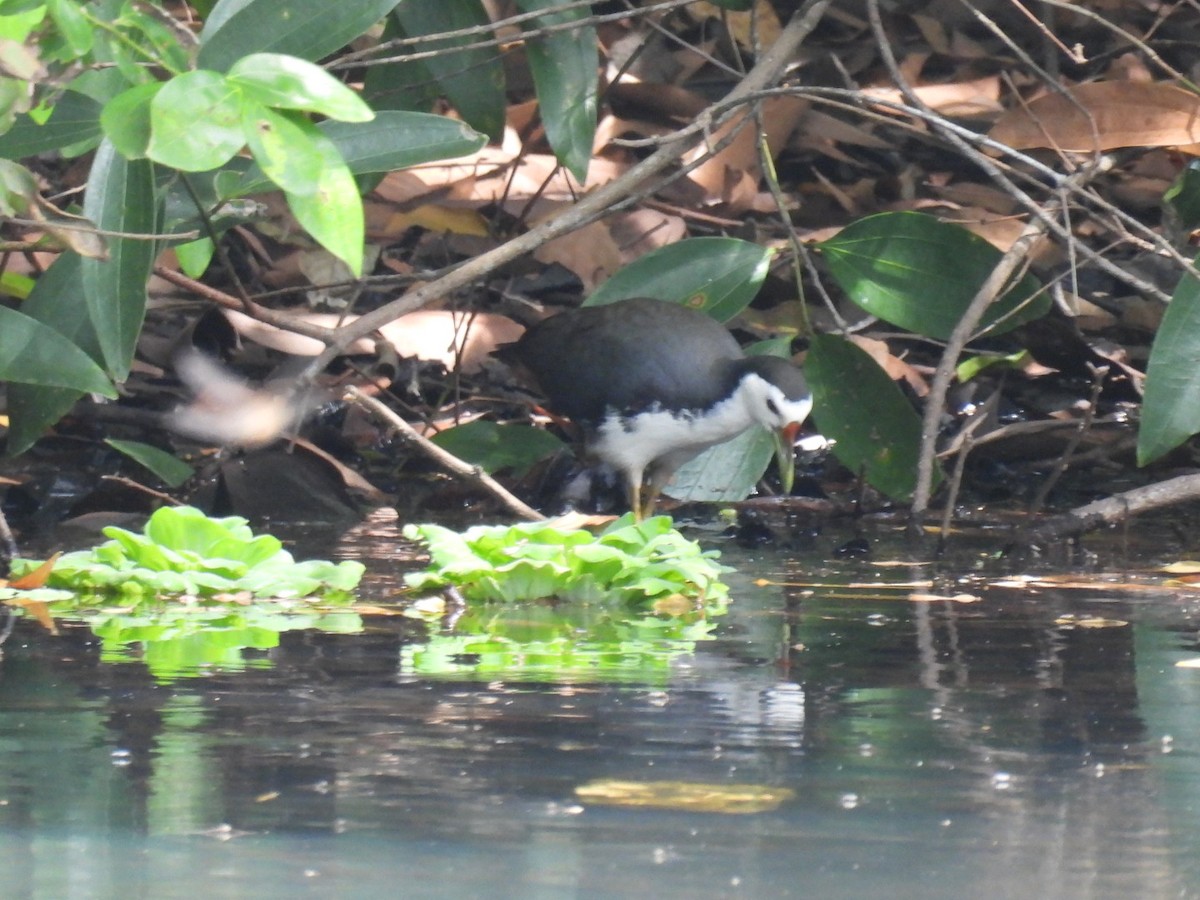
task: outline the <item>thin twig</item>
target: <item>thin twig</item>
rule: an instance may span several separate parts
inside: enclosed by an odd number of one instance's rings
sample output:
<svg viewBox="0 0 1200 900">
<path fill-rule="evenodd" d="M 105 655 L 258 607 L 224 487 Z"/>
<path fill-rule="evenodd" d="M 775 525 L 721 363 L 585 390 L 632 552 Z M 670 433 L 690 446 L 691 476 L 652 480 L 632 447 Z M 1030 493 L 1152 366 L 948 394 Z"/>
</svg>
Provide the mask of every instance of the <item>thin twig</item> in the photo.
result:
<svg viewBox="0 0 1200 900">
<path fill-rule="evenodd" d="M 346 388 L 346 398 L 390 425 L 402 439 L 416 447 L 445 469 L 490 493 L 517 515 L 532 521 L 539 521 L 547 518 L 513 495 L 479 467 L 467 463 L 422 436 L 405 420 L 380 401 L 351 386 Z"/>
<path fill-rule="evenodd" d="M 1097 406 L 1110 367 L 1105 366 L 1099 367 L 1089 364 L 1093 379 L 1088 404 L 1074 432 L 1056 461 L 1052 470 L 1039 488 L 1030 504 L 1029 515 L 1034 518 L 1041 510 L 1050 492 L 1060 479 L 1074 458 L 1075 452 L 1095 421 Z"/>
<path fill-rule="evenodd" d="M 653 178 L 676 164 L 681 156 L 699 141 L 699 135 L 693 134 L 660 149 L 616 178 L 585 195 L 575 204 L 498 247 L 471 259 L 436 281 L 428 283 L 341 328 L 325 352 L 314 360 L 310 372 L 320 371 L 347 346 L 385 324 L 477 280 L 552 239 L 571 232 L 608 211 Z M 729 99 L 737 102 L 773 84 L 783 73 L 803 41 L 818 23 L 831 0 L 806 0 L 756 66 L 730 93 Z M 716 120 L 707 114 L 703 117 L 712 127 L 730 117 Z"/>
<path fill-rule="evenodd" d="M 937 546 L 937 553 L 939 557 L 944 553 L 953 518 L 953 514 L 969 454 L 974 445 L 975 434 L 982 425 L 991 419 L 999 403 L 1000 391 L 996 390 L 976 410 L 970 421 L 961 429 L 957 438 L 961 445 L 947 489 Z"/>
</svg>

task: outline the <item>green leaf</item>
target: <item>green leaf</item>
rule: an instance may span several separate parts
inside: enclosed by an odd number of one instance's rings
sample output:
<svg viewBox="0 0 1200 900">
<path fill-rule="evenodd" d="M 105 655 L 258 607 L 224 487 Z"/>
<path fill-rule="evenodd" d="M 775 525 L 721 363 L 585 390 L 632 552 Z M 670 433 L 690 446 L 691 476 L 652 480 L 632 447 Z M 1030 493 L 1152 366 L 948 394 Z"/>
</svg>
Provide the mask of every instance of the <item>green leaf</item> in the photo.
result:
<svg viewBox="0 0 1200 900">
<path fill-rule="evenodd" d="M 29 82 L 23 80 L 4 76 L 0 76 L 0 134 L 9 131 L 17 121 L 17 116 L 28 111 L 32 102 Z"/>
<path fill-rule="evenodd" d="M 1193 229 L 1200 221 L 1200 166 L 1194 158 L 1183 170 L 1172 185 L 1163 195 L 1163 200 L 1178 217 L 1179 224 L 1185 229 Z"/>
<path fill-rule="evenodd" d="M 317 126 L 334 144 L 352 173 L 358 175 L 382 173 L 473 153 L 486 143 L 486 138 L 463 124 L 443 116 L 405 111 L 380 111 L 372 122 L 360 124 L 326 121 Z M 258 167 L 253 167 L 245 173 L 237 189 L 237 195 L 245 195 L 271 188 L 272 184 Z"/>
<path fill-rule="evenodd" d="M 520 425 L 500 425 L 490 421 L 481 419 L 440 432 L 432 438 L 434 443 L 463 460 L 478 466 L 490 474 L 506 468 L 512 469 L 518 477 L 523 476 L 535 463 L 564 448 L 562 442 L 544 430 Z"/>
<path fill-rule="evenodd" d="M 10 160 L 0 158 L 0 216 L 26 216 L 31 207 L 36 207 L 40 198 L 40 194 L 37 181 L 31 172 L 23 166 Z"/>
<path fill-rule="evenodd" d="M 79 295 L 81 257 L 74 252 L 65 252 L 38 279 L 27 300 L 22 303 L 21 312 L 56 331 L 95 361 L 102 358 L 99 342 L 89 317 L 83 313 L 82 299 Z M 7 385 L 10 425 L 5 448 L 9 455 L 16 455 L 31 447 L 43 433 L 73 407 L 85 391 L 78 389 L 49 387 L 14 382 Z"/>
<path fill-rule="evenodd" d="M 173 455 L 154 446 L 140 442 L 111 439 L 106 439 L 105 443 L 142 465 L 170 487 L 175 488 L 186 482 L 194 473 L 193 468 Z"/>
<path fill-rule="evenodd" d="M 146 3 L 137 4 L 125 3 L 121 11 L 121 20 L 130 32 L 140 32 L 140 44 L 168 71 L 179 74 L 193 67 L 193 57 L 199 48 L 194 34 L 179 20 L 166 11 Z"/>
<path fill-rule="evenodd" d="M 95 392 L 111 398 L 117 396 L 112 384 L 99 367 L 87 354 L 56 330 L 22 313 L 0 306 L 0 381 L 5 381 L 70 389 L 74 392 Z"/>
<path fill-rule="evenodd" d="M 151 102 L 151 137 L 146 152 L 150 159 L 170 167 L 189 172 L 215 169 L 233 157 L 246 143 L 241 121 L 242 103 L 238 92 L 218 73 L 200 70 L 177 76 L 163 85 Z"/>
<path fill-rule="evenodd" d="M 77 3 L 72 0 L 48 0 L 47 9 L 59 32 L 75 57 L 82 57 L 89 53 L 93 46 L 94 30 Z"/>
<path fill-rule="evenodd" d="M 527 43 L 526 50 L 535 84 L 539 107 L 547 138 L 560 163 L 570 171 L 580 183 L 585 183 L 594 140 L 597 115 L 598 47 L 595 29 L 589 25 L 581 25 L 577 28 L 534 38 Z M 580 8 L 540 16 L 531 23 L 532 28 L 586 19 L 589 10 Z M 522 11 L 530 12 L 561 5 L 555 0 L 517 0 Z"/>
<path fill-rule="evenodd" d="M 312 194 L 318 190 L 325 159 L 318 142 L 322 134 L 305 119 L 285 116 L 255 102 L 246 102 L 243 113 L 243 128 L 251 153 L 262 172 L 274 183 L 291 194 L 302 195 Z"/>
<path fill-rule="evenodd" d="M 502 136 L 506 103 L 503 61 L 492 48 L 464 49 L 477 38 L 466 35 L 445 40 L 423 42 L 417 46 L 422 51 L 442 50 L 440 55 L 413 62 L 374 67 L 369 72 L 368 85 L 384 93 L 382 102 L 388 107 L 413 108 L 403 103 L 414 91 L 402 89 L 410 82 L 436 80 L 435 90 L 446 96 L 460 116 L 475 129 L 498 140 Z M 437 4 L 406 2 L 399 3 L 391 15 L 402 25 L 404 36 L 418 37 L 488 25 L 488 15 L 478 0 L 442 0 Z M 387 99 L 388 88 L 400 88 L 392 102 Z"/>
<path fill-rule="evenodd" d="M 1200 368 L 1196 365 L 1200 356 L 1200 282 L 1186 273 L 1178 284 L 1159 327 L 1150 351 L 1138 436 L 1137 457 L 1139 466 L 1148 464 L 1181 444 L 1200 430 Z"/>
<path fill-rule="evenodd" d="M 356 93 L 317 65 L 296 57 L 274 53 L 255 53 L 240 59 L 229 69 L 226 80 L 240 88 L 244 95 L 268 107 L 299 110 L 316 113 L 332 119 L 350 122 L 367 122 L 374 117 L 373 111 Z"/>
<path fill-rule="evenodd" d="M 156 252 L 155 241 L 114 236 L 110 240 L 110 254 L 107 260 L 88 258 L 81 261 L 81 282 L 84 301 L 103 355 L 104 366 L 114 379 L 120 381 L 127 377 L 145 313 L 147 284 Z M 83 206 L 84 215 L 104 231 L 140 234 L 153 233 L 158 219 L 159 202 L 155 188 L 153 167 L 148 160 L 127 160 L 117 153 L 111 142 L 105 140 L 96 152 L 89 178 Z"/>
<path fill-rule="evenodd" d="M 180 266 L 184 273 L 190 277 L 196 279 L 200 278 L 208 268 L 215 252 L 215 247 L 212 239 L 206 237 L 174 246 L 174 251 Z"/>
<path fill-rule="evenodd" d="M 818 244 L 826 259 L 830 272 L 851 300 L 868 312 L 904 329 L 940 340 L 947 339 L 977 292 L 1003 255 L 988 242 L 958 225 L 941 222 L 930 216 L 910 211 L 872 215 L 851 224 L 830 240 Z M 1046 314 L 1052 301 L 1034 277 L 1026 275 L 985 313 L 979 328 L 996 335 Z"/>
<path fill-rule="evenodd" d="M 915 487 L 920 438 L 921 420 L 899 388 L 865 351 L 839 335 L 822 334 L 813 336 L 805 364 L 805 372 L 815 397 L 813 416 L 822 434 L 835 441 L 833 452 L 851 471 L 862 474 L 868 482 L 889 497 L 902 500 L 910 497 Z M 935 469 L 935 478 L 940 478 L 940 472 Z"/>
<path fill-rule="evenodd" d="M 18 159 L 86 143 L 100 138 L 103 134 L 100 122 L 101 104 L 90 97 L 69 89 L 58 100 L 49 118 L 42 124 L 38 124 L 28 115 L 22 115 L 8 132 L 0 136 L 0 156 L 11 159 Z"/>
<path fill-rule="evenodd" d="M 726 321 L 741 312 L 756 295 L 766 277 L 773 251 L 743 240 L 720 237 L 703 237 L 683 240 L 648 253 L 623 268 L 604 283 L 585 301 L 584 306 L 602 305 L 633 297 L 649 297 L 676 302 L 685 302 L 694 308 L 703 309 L 719 321 Z"/>
<path fill-rule="evenodd" d="M 106 104 L 100 116 L 100 123 L 106 135 L 121 154 L 130 159 L 145 158 L 151 135 L 151 106 L 153 99 L 164 85 L 160 82 L 151 82 L 135 86 L 125 91 Z"/>
<path fill-rule="evenodd" d="M 362 204 L 357 184 L 334 144 L 314 129 L 313 141 L 323 158 L 323 164 L 315 192 L 304 194 L 285 192 L 289 206 L 298 221 L 316 241 L 344 262 L 356 278 L 362 273 L 364 242 L 364 225 Z"/>
<path fill-rule="evenodd" d="M 774 444 L 770 433 L 760 428 L 750 428 L 730 440 L 710 448 L 680 468 L 664 491 L 666 495 L 679 500 L 705 502 L 736 502 L 750 497 L 774 457 Z"/>
<path fill-rule="evenodd" d="M 254 53 L 267 52 L 286 54 L 312 61 L 320 59 L 338 50 L 361 35 L 383 18 L 397 4 L 396 0 L 223 0 L 213 10 L 200 34 L 201 46 L 198 63 L 201 68 L 225 71 L 241 59 Z"/>
<path fill-rule="evenodd" d="M 408 525 L 403 531 L 405 538 L 427 542 L 432 563 L 429 570 L 404 576 L 410 587 L 424 591 L 455 584 L 469 601 L 524 601 L 553 596 L 562 600 L 605 600 L 640 603 L 661 595 L 680 594 L 718 602 L 727 596 L 727 587 L 718 580 L 727 569 L 715 562 L 715 552 L 706 552 L 675 530 L 668 517 L 656 517 L 638 524 L 629 515 L 613 523 L 597 537 L 582 529 L 568 530 L 547 522 L 525 523 L 509 526 L 476 526 L 461 534 L 436 525 Z"/>
</svg>

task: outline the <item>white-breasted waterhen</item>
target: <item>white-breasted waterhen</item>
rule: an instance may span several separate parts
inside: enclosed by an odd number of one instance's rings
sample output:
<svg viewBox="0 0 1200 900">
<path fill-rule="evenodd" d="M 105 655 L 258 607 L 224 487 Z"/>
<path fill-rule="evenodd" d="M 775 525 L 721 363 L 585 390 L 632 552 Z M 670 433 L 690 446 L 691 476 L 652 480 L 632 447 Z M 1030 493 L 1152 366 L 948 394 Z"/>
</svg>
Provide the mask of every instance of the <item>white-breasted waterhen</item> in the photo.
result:
<svg viewBox="0 0 1200 900">
<path fill-rule="evenodd" d="M 501 347 L 496 355 L 532 375 L 552 412 L 567 416 L 582 429 L 586 451 L 624 475 L 631 509 L 640 518 L 651 513 L 660 492 L 679 467 L 709 447 L 730 439 L 756 424 L 774 431 L 781 477 L 786 491 L 791 489 L 794 466 L 793 445 L 797 431 L 812 408 L 811 394 L 800 369 L 787 360 L 769 356 L 745 356 L 731 332 L 705 313 L 666 301 L 638 298 L 556 314 L 531 327 L 519 341 Z"/>
</svg>

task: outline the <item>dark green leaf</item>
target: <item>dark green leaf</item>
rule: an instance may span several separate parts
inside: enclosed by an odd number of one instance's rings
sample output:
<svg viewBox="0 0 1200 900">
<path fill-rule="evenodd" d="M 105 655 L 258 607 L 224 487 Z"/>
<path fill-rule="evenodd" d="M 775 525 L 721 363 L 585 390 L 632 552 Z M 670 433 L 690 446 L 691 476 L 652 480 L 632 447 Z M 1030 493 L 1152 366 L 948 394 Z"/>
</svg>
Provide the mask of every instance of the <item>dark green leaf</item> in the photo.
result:
<svg viewBox="0 0 1200 900">
<path fill-rule="evenodd" d="M 585 182 L 591 156 L 597 115 L 598 50 L 595 30 L 588 25 L 535 38 L 528 42 L 526 49 L 535 84 L 539 107 L 547 138 L 559 161 L 581 183 Z M 586 8 L 541 15 L 532 22 L 533 28 L 585 19 L 589 13 Z M 560 5 L 557 0 L 519 0 L 518 4 L 522 10 L 529 12 Z"/>
<path fill-rule="evenodd" d="M 0 306 L 0 381 L 64 388 L 77 392 L 97 392 L 109 397 L 116 397 L 114 387 L 103 372 L 87 354 L 56 330 L 22 313 Z"/>
<path fill-rule="evenodd" d="M 477 130 L 497 139 L 502 135 L 506 104 L 504 67 L 500 56 L 493 48 L 451 49 L 469 44 L 477 38 L 465 36 L 442 41 L 424 42 L 418 46 L 421 51 L 442 50 L 443 54 L 411 63 L 399 63 L 389 67 L 373 67 L 372 75 L 383 69 L 373 87 L 387 91 L 386 81 L 436 80 L 436 90 L 445 95 L 464 120 Z M 392 14 L 401 23 L 405 36 L 417 37 L 487 25 L 489 21 L 482 4 L 475 0 L 442 0 L 438 4 L 401 2 Z M 401 77 L 406 67 L 417 71 L 413 78 Z M 384 102 L 388 108 L 401 108 L 401 102 Z"/>
<path fill-rule="evenodd" d="M 240 89 L 245 96 L 267 107 L 308 111 L 339 121 L 356 122 L 370 121 L 375 114 L 358 95 L 319 66 L 297 57 L 274 53 L 255 53 L 238 60 L 229 70 L 226 80 Z"/>
<path fill-rule="evenodd" d="M 95 360 L 102 359 L 99 342 L 79 295 L 81 257 L 68 251 L 62 254 L 38 280 L 21 309 L 28 316 L 52 328 Z M 56 388 L 14 382 L 7 386 L 10 427 L 5 448 L 10 455 L 16 455 L 27 449 L 52 425 L 68 412 L 84 392 L 78 389 Z"/>
<path fill-rule="evenodd" d="M 1200 430 L 1200 343 L 1200 282 L 1188 274 L 1183 274 L 1156 334 L 1149 357 L 1137 449 L 1138 465 L 1145 465 L 1178 446 Z"/>
<path fill-rule="evenodd" d="M 399 0 L 227 0 L 217 4 L 200 34 L 201 46 L 198 63 L 201 68 L 225 71 L 241 58 L 257 52 L 283 53 L 313 61 L 331 54 L 361 35 L 385 16 Z"/>
<path fill-rule="evenodd" d="M 246 143 L 241 121 L 242 101 L 237 91 L 226 82 L 224 77 L 214 72 L 200 70 L 186 73 L 172 79 L 161 88 L 151 102 L 151 137 L 146 152 L 149 158 L 164 165 L 188 172 L 205 171 L 219 167 L 236 154 Z"/>
<path fill-rule="evenodd" d="M 866 352 L 840 336 L 826 334 L 813 336 L 804 368 L 815 398 L 813 416 L 822 434 L 836 442 L 833 448 L 836 457 L 853 472 L 862 474 L 869 483 L 893 499 L 909 498 L 915 488 L 921 425 L 920 418 L 902 392 Z"/>
<path fill-rule="evenodd" d="M 969 304 L 1003 255 L 988 242 L 959 226 L 916 212 L 882 213 L 859 220 L 819 246 L 825 256 L 831 273 L 850 299 L 871 314 L 910 331 L 941 340 L 947 339 Z M 985 313 L 979 329 L 1001 333 L 1045 314 L 1052 301 L 1034 277 L 1026 275 Z"/>
<path fill-rule="evenodd" d="M 463 460 L 479 466 L 486 472 L 494 473 L 503 469 L 511 469 L 518 478 L 525 474 L 532 465 L 563 448 L 562 442 L 544 430 L 520 425 L 501 425 L 481 419 L 440 432 L 433 439 L 434 443 Z"/>
<path fill-rule="evenodd" d="M 173 455 L 154 446 L 140 442 L 111 439 L 105 439 L 107 444 L 142 465 L 170 487 L 178 487 L 188 480 L 194 473 L 193 468 Z"/>
<path fill-rule="evenodd" d="M 584 302 L 586 306 L 601 305 L 632 297 L 649 297 L 687 304 L 706 311 L 720 321 L 726 321 L 741 312 L 757 293 L 768 271 L 773 251 L 749 242 L 732 238 L 705 237 L 683 240 L 648 253 L 623 268 L 604 283 Z"/>
<path fill-rule="evenodd" d="M 145 312 L 147 283 L 156 252 L 154 241 L 124 237 L 111 237 L 108 260 L 88 258 L 81 261 L 81 277 L 83 297 L 102 352 L 105 367 L 114 380 L 121 381 L 127 376 Z M 104 231 L 138 234 L 153 234 L 158 218 L 159 201 L 156 194 L 152 166 L 148 160 L 127 160 L 117 153 L 111 142 L 105 141 L 96 152 L 89 178 L 83 208 L 84 214 Z"/>
<path fill-rule="evenodd" d="M 1164 193 L 1163 198 L 1178 217 L 1179 224 L 1185 229 L 1194 229 L 1200 222 L 1200 165 L 1194 158 L 1185 168 L 1170 188 Z"/>
<path fill-rule="evenodd" d="M 0 136 L 0 156 L 12 159 L 19 159 L 98 139 L 103 135 L 100 123 L 101 104 L 89 97 L 74 91 L 67 91 L 58 100 L 48 120 L 44 124 L 38 125 L 27 115 L 20 116 L 11 130 Z"/>
<path fill-rule="evenodd" d="M 335 145 L 352 173 L 356 175 L 383 173 L 429 162 L 461 156 L 475 152 L 486 142 L 486 138 L 461 123 L 443 116 L 403 111 L 380 111 L 372 122 L 359 124 L 324 121 L 318 127 Z M 273 185 L 256 165 L 246 172 L 236 192 L 239 196 L 270 189 Z"/>
</svg>

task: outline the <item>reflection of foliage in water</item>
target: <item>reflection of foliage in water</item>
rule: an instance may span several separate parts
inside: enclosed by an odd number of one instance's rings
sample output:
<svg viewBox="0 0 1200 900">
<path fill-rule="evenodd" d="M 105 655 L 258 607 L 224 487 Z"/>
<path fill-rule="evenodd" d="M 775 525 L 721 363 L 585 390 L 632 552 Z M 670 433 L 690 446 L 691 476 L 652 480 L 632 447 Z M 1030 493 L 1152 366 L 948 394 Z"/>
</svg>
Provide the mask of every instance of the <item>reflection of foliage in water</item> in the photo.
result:
<svg viewBox="0 0 1200 900">
<path fill-rule="evenodd" d="M 638 522 L 626 515 L 597 534 L 552 521 L 502 526 L 479 526 L 460 533 L 434 525 L 408 526 L 404 536 L 427 543 L 432 561 L 428 570 L 405 576 L 415 590 L 457 590 L 468 604 L 451 629 L 403 650 L 401 669 L 411 675 L 563 681 L 624 680 L 657 683 L 666 680 L 672 660 L 692 653 L 696 642 L 708 639 L 714 626 L 709 619 L 726 611 L 729 590 L 719 579 L 728 569 L 716 562 L 717 554 L 682 536 L 665 515 Z"/>
<path fill-rule="evenodd" d="M 361 617 L 346 608 L 365 568 L 358 562 L 295 561 L 274 535 L 254 535 L 244 518 L 210 518 L 192 507 L 165 507 L 152 514 L 141 534 L 114 527 L 103 529 L 109 541 L 92 549 L 68 553 L 58 559 L 48 577 L 46 588 L 30 591 L 3 590 L 0 599 L 34 612 L 42 618 L 84 622 L 102 641 L 102 658 L 108 661 L 142 660 L 157 678 L 166 679 L 198 674 L 202 667 L 243 668 L 248 664 L 241 651 L 277 647 L 281 631 L 305 629 L 344 633 L 362 630 Z M 40 563 L 18 559 L 13 566 L 15 576 L 33 571 Z"/>
<path fill-rule="evenodd" d="M 405 675 L 564 681 L 636 681 L 644 683 L 665 683 L 672 661 L 692 654 L 696 643 L 710 639 L 716 624 L 711 619 L 724 613 L 728 604 L 722 599 L 679 614 L 632 608 L 622 603 L 533 603 L 475 608 L 458 618 L 450 632 L 432 635 L 426 643 L 408 645 L 402 650 L 401 670 Z"/>
</svg>

